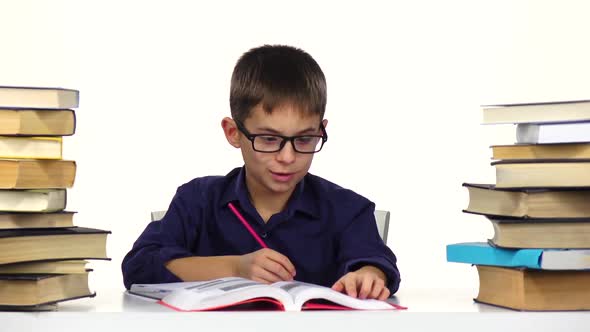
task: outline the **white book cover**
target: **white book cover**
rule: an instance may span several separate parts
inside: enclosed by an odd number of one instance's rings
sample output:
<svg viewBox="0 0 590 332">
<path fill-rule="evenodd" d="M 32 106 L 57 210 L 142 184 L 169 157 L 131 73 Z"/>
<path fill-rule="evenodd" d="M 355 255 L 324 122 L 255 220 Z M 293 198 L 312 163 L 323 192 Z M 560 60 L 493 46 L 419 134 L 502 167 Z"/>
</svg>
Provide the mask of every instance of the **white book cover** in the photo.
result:
<svg viewBox="0 0 590 332">
<path fill-rule="evenodd" d="M 373 299 L 357 299 L 341 293 L 326 287 L 295 281 L 285 282 L 279 282 L 269 285 L 242 278 L 230 277 L 201 282 L 185 282 L 158 284 L 133 284 L 128 293 L 158 300 L 159 303 L 178 311 L 193 311 L 216 310 L 248 303 L 262 302 L 273 303 L 277 306 L 278 310 L 297 311 L 309 309 L 340 310 L 345 309 L 368 310 L 387 310 L 406 309 L 394 304 Z"/>
<path fill-rule="evenodd" d="M 541 268 L 549 270 L 586 270 L 590 269 L 590 250 L 580 249 L 565 249 L 563 250 L 544 250 L 541 259 Z"/>
<path fill-rule="evenodd" d="M 563 143 L 586 142 L 590 142 L 590 122 L 575 122 L 571 123 L 547 123 L 543 124 L 537 123 L 532 123 L 518 124 L 516 132 L 517 142 L 519 144 L 540 144 Z"/>
<path fill-rule="evenodd" d="M 4 190 L 0 190 L 0 212 L 53 212 L 65 209 L 67 199 L 66 190 L 64 189 L 50 189 L 28 190 Z"/>
</svg>

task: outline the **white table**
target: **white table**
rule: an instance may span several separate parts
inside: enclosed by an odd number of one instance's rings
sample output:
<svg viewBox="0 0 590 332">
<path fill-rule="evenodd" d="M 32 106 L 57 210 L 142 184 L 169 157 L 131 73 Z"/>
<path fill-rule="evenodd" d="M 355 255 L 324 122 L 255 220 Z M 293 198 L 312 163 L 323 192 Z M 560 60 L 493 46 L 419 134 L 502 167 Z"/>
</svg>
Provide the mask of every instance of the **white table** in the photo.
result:
<svg viewBox="0 0 590 332">
<path fill-rule="evenodd" d="M 127 294 L 120 289 L 99 292 L 96 297 L 61 303 L 58 311 L 29 313 L 15 312 L 0 312 L 0 331 L 61 331 L 99 331 L 103 332 L 118 331 L 201 331 L 208 328 L 217 331 L 271 331 L 276 332 L 330 330 L 335 332 L 376 330 L 387 331 L 445 331 L 449 330 L 477 332 L 492 331 L 590 331 L 590 312 L 518 312 L 472 302 L 476 291 L 470 290 L 417 289 L 401 290 L 393 301 L 408 307 L 408 310 L 392 312 L 345 311 L 285 312 L 212 312 L 184 313 L 176 312 L 150 301 Z"/>
</svg>

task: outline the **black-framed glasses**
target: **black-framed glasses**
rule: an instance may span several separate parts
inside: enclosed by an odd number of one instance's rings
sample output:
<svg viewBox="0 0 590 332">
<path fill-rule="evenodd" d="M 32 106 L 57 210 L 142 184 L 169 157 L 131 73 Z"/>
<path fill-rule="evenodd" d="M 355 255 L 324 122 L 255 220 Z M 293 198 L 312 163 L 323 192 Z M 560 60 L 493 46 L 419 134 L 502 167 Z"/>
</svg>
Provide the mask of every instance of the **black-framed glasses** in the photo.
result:
<svg viewBox="0 0 590 332">
<path fill-rule="evenodd" d="M 310 154 L 319 152 L 322 148 L 328 138 L 325 128 L 320 121 L 320 129 L 324 135 L 310 135 L 288 136 L 269 134 L 252 134 L 239 122 L 235 120 L 238 130 L 244 134 L 246 138 L 252 142 L 252 146 L 254 151 L 265 153 L 272 153 L 280 151 L 285 146 L 287 142 L 291 142 L 294 151 L 299 153 Z"/>
</svg>

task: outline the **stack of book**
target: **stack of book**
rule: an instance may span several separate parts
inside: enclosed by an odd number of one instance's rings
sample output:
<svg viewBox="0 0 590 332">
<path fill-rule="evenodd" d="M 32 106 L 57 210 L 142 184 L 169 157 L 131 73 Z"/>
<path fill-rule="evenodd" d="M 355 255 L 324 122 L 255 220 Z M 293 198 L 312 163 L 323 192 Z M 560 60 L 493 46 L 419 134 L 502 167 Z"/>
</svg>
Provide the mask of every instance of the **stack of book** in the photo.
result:
<svg viewBox="0 0 590 332">
<path fill-rule="evenodd" d="M 516 123 L 517 144 L 512 145 L 492 146 L 496 180 L 496 184 L 462 184 L 469 190 L 469 204 L 465 212 L 487 216 L 493 227 L 495 236 L 487 242 L 458 243 L 447 246 L 447 261 L 473 264 L 477 266 L 480 284 L 476 301 L 519 310 L 590 310 L 590 249 L 590 200 L 590 100 L 561 102 L 485 106 L 483 110 L 485 124 Z"/>
<path fill-rule="evenodd" d="M 87 263 L 84 259 L 106 259 L 106 239 L 108 231 L 74 226 L 73 220 L 74 212 L 66 211 L 66 188 L 71 188 L 75 184 L 76 162 L 62 159 L 62 136 L 74 135 L 76 123 L 74 108 L 78 107 L 79 93 L 74 90 L 52 88 L 0 87 L 0 310 L 36 310 L 55 309 L 57 302 L 94 295 L 89 288 Z"/>
</svg>

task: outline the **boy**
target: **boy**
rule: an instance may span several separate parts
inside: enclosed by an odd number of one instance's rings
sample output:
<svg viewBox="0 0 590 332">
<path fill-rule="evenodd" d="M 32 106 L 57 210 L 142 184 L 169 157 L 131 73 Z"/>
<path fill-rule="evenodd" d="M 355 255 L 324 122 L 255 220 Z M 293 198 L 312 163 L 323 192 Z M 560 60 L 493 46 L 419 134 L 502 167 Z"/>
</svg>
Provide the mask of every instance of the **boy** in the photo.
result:
<svg viewBox="0 0 590 332">
<path fill-rule="evenodd" d="M 230 276 L 239 276 L 266 283 L 292 279 L 331 287 L 354 297 L 385 299 L 398 290 L 400 279 L 395 256 L 379 237 L 374 216 L 374 204 L 355 193 L 308 173 L 314 154 L 320 151 L 327 138 L 327 120 L 323 119 L 327 98 L 325 77 L 319 66 L 309 54 L 292 46 L 264 46 L 247 51 L 237 62 L 231 79 L 230 104 L 232 118 L 225 117 L 221 123 L 226 138 L 230 145 L 241 150 L 245 166 L 235 169 L 225 176 L 213 176 L 197 178 L 179 187 L 163 220 L 150 223 L 123 260 L 122 267 L 125 286 L 129 288 L 134 283 L 157 283 L 204 280 Z"/>
</svg>

